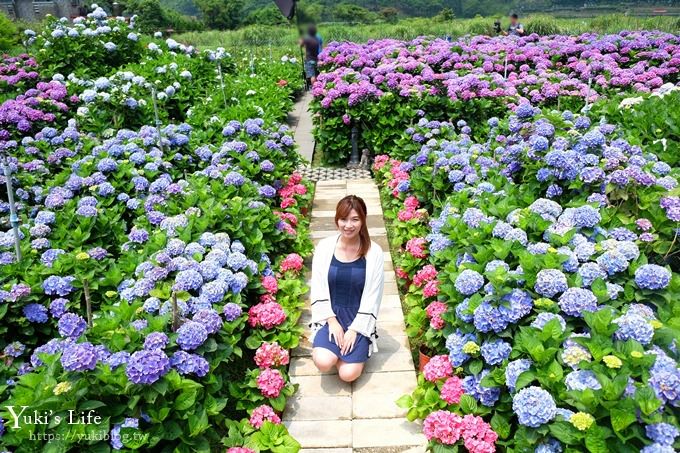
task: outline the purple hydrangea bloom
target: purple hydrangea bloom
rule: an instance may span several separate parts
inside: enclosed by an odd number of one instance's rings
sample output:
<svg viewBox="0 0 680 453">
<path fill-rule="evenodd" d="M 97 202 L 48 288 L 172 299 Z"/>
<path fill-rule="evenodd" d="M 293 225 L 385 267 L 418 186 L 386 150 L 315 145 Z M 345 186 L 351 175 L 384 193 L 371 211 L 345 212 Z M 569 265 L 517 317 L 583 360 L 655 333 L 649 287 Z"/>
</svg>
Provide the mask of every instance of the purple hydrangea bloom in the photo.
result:
<svg viewBox="0 0 680 453">
<path fill-rule="evenodd" d="M 513 398 L 513 410 L 517 415 L 519 424 L 530 427 L 536 428 L 554 419 L 556 415 L 556 405 L 550 393 L 537 386 L 533 386 L 520 390 Z"/>
<path fill-rule="evenodd" d="M 206 340 L 208 336 L 208 332 L 206 328 L 202 323 L 194 321 L 188 321 L 179 328 L 177 332 L 178 336 L 176 341 L 177 345 L 184 350 L 194 350 L 203 344 Z"/>
<path fill-rule="evenodd" d="M 169 341 L 168 337 L 165 333 L 161 332 L 152 332 L 147 335 L 144 342 L 143 349 L 147 350 L 154 349 L 164 349 L 166 345 L 167 345 Z"/>
<path fill-rule="evenodd" d="M 87 322 L 79 315 L 72 313 L 65 313 L 60 318 L 58 324 L 58 330 L 61 336 L 67 338 L 76 339 L 81 336 L 87 327 Z"/>
<path fill-rule="evenodd" d="M 172 367 L 176 369 L 182 375 L 194 374 L 200 377 L 205 376 L 209 370 L 209 364 L 206 359 L 198 355 L 188 353 L 184 351 L 176 351 L 170 359 Z"/>
<path fill-rule="evenodd" d="M 120 351 L 122 352 L 117 352 L 110 355 L 104 362 L 109 365 L 113 371 L 115 369 L 119 366 L 127 364 L 130 357 L 129 353 L 125 351 Z"/>
<path fill-rule="evenodd" d="M 152 384 L 157 381 L 170 370 L 170 361 L 166 354 L 161 349 L 154 349 L 150 350 L 143 350 L 133 353 L 128 360 L 126 368 L 126 374 L 131 383 L 138 384 Z"/>
<path fill-rule="evenodd" d="M 62 354 L 61 361 L 62 367 L 67 371 L 82 371 L 93 370 L 96 366 L 98 360 L 97 351 L 93 345 L 87 341 L 83 343 L 75 343 L 65 346 Z"/>
<path fill-rule="evenodd" d="M 240 306 L 235 303 L 230 302 L 224 306 L 223 311 L 225 318 L 228 322 L 234 321 L 236 319 L 242 314 L 242 310 Z"/>
<path fill-rule="evenodd" d="M 192 320 L 201 323 L 205 328 L 208 334 L 213 334 L 219 331 L 222 327 L 223 322 L 216 310 L 210 309 L 201 309 L 193 316 Z"/>
<path fill-rule="evenodd" d="M 172 288 L 177 291 L 187 291 L 199 289 L 203 283 L 203 278 L 199 272 L 191 269 L 179 271 L 175 279 L 175 283 Z"/>
<path fill-rule="evenodd" d="M 47 308 L 40 304 L 35 303 L 31 303 L 23 307 L 23 313 L 26 318 L 31 322 L 38 323 L 44 323 L 48 321 Z"/>
</svg>

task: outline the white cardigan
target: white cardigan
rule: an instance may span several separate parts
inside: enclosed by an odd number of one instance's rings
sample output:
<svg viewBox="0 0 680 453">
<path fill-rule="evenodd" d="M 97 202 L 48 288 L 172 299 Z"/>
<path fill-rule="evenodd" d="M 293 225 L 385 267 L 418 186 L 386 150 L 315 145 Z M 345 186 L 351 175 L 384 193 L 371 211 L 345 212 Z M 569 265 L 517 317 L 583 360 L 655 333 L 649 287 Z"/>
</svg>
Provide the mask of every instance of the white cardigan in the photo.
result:
<svg viewBox="0 0 680 453">
<path fill-rule="evenodd" d="M 384 287 L 384 256 L 381 247 L 375 242 L 371 240 L 371 246 L 366 255 L 366 276 L 358 313 L 349 328 L 369 338 L 373 349 L 369 348 L 369 353 L 378 351 L 377 342 L 377 331 L 376 324 Z M 318 244 L 315 250 L 312 263 L 311 296 L 310 298 L 311 304 L 312 317 L 309 327 L 313 330 L 309 339 L 312 343 L 318 330 L 326 324 L 328 318 L 335 316 L 331 306 L 330 293 L 328 282 L 328 274 L 340 232 L 330 237 L 322 239 Z"/>
</svg>

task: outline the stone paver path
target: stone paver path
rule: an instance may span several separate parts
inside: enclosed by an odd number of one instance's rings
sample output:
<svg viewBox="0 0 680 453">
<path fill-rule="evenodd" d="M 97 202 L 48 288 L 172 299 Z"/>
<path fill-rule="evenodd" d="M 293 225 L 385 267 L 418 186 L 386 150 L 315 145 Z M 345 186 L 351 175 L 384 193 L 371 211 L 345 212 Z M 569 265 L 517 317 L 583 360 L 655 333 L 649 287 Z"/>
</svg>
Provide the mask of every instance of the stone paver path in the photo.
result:
<svg viewBox="0 0 680 453">
<path fill-rule="evenodd" d="M 318 181 L 313 204 L 311 229 L 315 246 L 321 238 L 335 234 L 334 215 L 336 202 L 349 193 L 361 196 L 366 202 L 369 215 L 367 221 L 371 238 L 383 248 L 385 263 L 385 287 L 378 318 L 379 352 L 373 354 L 366 364 L 364 374 L 354 383 L 345 383 L 338 378 L 336 370 L 327 374 L 321 374 L 311 361 L 311 346 L 305 337 L 300 346 L 291 352 L 290 374 L 292 382 L 299 384 L 299 391 L 290 399 L 282 417 L 292 436 L 302 444 L 301 453 L 352 453 L 354 449 L 363 449 L 370 447 L 372 451 L 379 452 L 381 447 L 402 447 L 405 452 L 424 452 L 426 443 L 419 424 L 408 422 L 405 418 L 405 411 L 394 403 L 403 393 L 410 393 L 416 386 L 416 376 L 405 331 L 405 325 L 384 225 L 378 190 L 373 180 L 369 179 Z M 305 329 L 305 335 L 309 334 L 308 324 L 311 318 L 310 306 L 308 301 L 300 320 Z"/>
</svg>

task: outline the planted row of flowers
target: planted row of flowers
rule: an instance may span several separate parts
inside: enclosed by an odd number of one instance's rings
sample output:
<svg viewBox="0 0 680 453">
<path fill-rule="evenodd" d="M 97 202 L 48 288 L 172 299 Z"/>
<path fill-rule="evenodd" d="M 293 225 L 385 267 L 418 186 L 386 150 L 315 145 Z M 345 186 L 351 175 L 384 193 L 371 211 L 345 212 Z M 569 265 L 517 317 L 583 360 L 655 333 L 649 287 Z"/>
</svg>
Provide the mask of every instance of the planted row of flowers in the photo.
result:
<svg viewBox="0 0 680 453">
<path fill-rule="evenodd" d="M 391 238 L 399 250 L 396 269 L 408 308 L 407 334 L 433 356 L 418 378 L 418 389 L 398 400 L 411 420 L 424 419 L 424 431 L 434 451 L 453 451 L 459 443 L 475 453 L 502 450 L 548 452 L 575 451 L 673 451 L 677 447 L 680 380 L 677 346 L 680 329 L 677 303 L 680 280 L 671 269 L 677 269 L 677 170 L 646 150 L 625 141 L 622 130 L 606 122 L 594 123 L 586 116 L 538 109 L 524 102 L 507 119 L 490 118 L 487 132 L 475 140 L 471 126 L 461 120 L 455 125 L 421 118 L 395 145 L 395 157 L 378 156 L 374 165 L 386 202 L 386 215 L 392 218 Z"/>
<path fill-rule="evenodd" d="M 40 100 L 27 106 L 43 106 L 44 99 L 67 100 L 59 115 L 24 122 L 15 113 L 0 118 L 3 149 L 9 154 L 20 220 L 21 261 L 16 260 L 12 230 L 2 233 L 0 326 L 3 363 L 0 367 L 0 397 L 7 403 L 0 413 L 0 445 L 16 451 L 42 451 L 46 444 L 29 439 L 50 439 L 49 448 L 87 450 L 121 449 L 203 451 L 232 447 L 233 451 L 297 451 L 299 444 L 288 435 L 278 416 L 295 389 L 287 377 L 288 350 L 297 345 L 300 333 L 297 323 L 305 289 L 302 258 L 311 252 L 306 211 L 311 200 L 310 185 L 294 170 L 301 162 L 288 128 L 274 124 L 292 105 L 291 96 L 300 83 L 278 83 L 295 72 L 295 66 L 283 60 L 254 74 L 243 74 L 223 50 L 199 52 L 168 39 L 160 44 L 138 33 L 133 22 L 110 18 L 95 4 L 93 13 L 72 23 L 51 20 L 42 33 L 27 35 L 38 46 L 37 63 L 28 56 L 5 60 L 6 73 L 19 75 L 18 63 L 33 67 L 44 79 L 22 76 L 10 85 Z M 6 405 L 50 415 L 51 423 L 42 424 L 15 417 Z M 65 424 L 69 410 L 76 414 L 97 412 L 97 423 Z M 30 91 L 52 88 L 64 94 L 58 99 Z M 91 55 L 107 63 L 99 66 L 72 56 Z M 22 102 L 24 94 L 5 102 Z"/>
<path fill-rule="evenodd" d="M 655 32 L 622 32 L 615 35 L 546 36 L 530 35 L 522 38 L 477 36 L 461 38 L 453 42 L 420 38 L 409 42 L 387 39 L 360 43 L 329 43 L 320 57 L 319 64 L 323 71 L 314 87 L 314 110 L 318 112 L 316 138 L 324 152 L 325 161 L 333 164 L 344 163 L 348 156 L 351 125 L 361 129 L 361 146 L 387 153 L 418 111 L 425 110 L 431 120 L 462 120 L 481 124 L 491 117 L 503 115 L 505 110 L 525 101 L 540 105 L 577 109 L 589 102 L 623 91 L 649 92 L 662 86 L 664 82 L 677 82 L 680 68 L 680 54 L 677 35 Z M 484 135 L 487 129 L 481 126 L 475 133 Z"/>
</svg>

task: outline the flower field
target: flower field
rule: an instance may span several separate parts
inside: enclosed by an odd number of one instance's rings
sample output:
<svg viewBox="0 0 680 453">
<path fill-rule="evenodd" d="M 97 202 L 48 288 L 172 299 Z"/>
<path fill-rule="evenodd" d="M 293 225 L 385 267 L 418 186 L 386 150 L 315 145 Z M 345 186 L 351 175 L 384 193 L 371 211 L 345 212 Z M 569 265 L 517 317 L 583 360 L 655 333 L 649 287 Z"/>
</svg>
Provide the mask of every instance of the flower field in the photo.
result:
<svg viewBox="0 0 680 453">
<path fill-rule="evenodd" d="M 432 451 L 601 452 L 673 452 L 679 447 L 680 368 L 677 342 L 680 337 L 679 217 L 677 115 L 680 36 L 654 32 L 628 32 L 605 36 L 499 38 L 475 37 L 454 42 L 418 40 L 331 44 L 321 58 L 325 71 L 314 88 L 318 138 L 329 161 L 344 159 L 351 125 L 360 127 L 363 144 L 377 153 L 373 168 L 382 191 L 399 284 L 407 312 L 407 335 L 431 358 L 418 376 L 418 388 L 397 400 L 411 421 L 420 420 Z"/>
<path fill-rule="evenodd" d="M 311 185 L 295 171 L 301 160 L 288 127 L 279 125 L 293 105 L 293 95 L 302 88 L 295 59 L 245 61 L 220 49 L 200 51 L 157 34 L 153 37 L 138 34 L 133 21 L 111 18 L 96 5 L 87 18 L 49 21 L 41 32 L 26 31 L 27 54 L 3 57 L 0 67 L 0 147 L 10 169 L 18 216 L 21 259 L 15 254 L 6 190 L 1 204 L 7 231 L 1 233 L 0 374 L 0 446 L 10 451 L 105 451 L 116 450 L 165 451 L 297 451 L 299 447 L 278 418 L 295 389 L 287 376 L 288 350 L 297 346 L 302 328 L 297 326 L 305 288 L 303 258 L 312 252 L 307 213 L 311 200 Z M 64 419 L 94 413 L 100 418 L 96 423 L 65 423 Z M 27 407 L 24 417 L 14 417 Z"/>
</svg>

